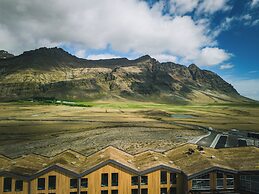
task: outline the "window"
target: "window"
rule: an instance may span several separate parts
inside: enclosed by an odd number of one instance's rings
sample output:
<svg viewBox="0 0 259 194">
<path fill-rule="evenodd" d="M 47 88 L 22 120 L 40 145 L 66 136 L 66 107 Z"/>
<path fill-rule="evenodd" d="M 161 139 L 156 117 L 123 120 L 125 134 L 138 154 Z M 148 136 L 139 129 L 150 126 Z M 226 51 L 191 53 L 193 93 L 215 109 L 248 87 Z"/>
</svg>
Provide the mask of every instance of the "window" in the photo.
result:
<svg viewBox="0 0 259 194">
<path fill-rule="evenodd" d="M 160 174 L 160 180 L 161 184 L 167 184 L 167 172 L 165 171 L 161 171 Z"/>
<path fill-rule="evenodd" d="M 87 191 L 81 191 L 80 194 L 87 194 Z"/>
<path fill-rule="evenodd" d="M 177 174 L 175 173 L 170 173 L 170 184 L 177 184 Z"/>
<path fill-rule="evenodd" d="M 161 194 L 167 194 L 167 188 L 161 188 L 160 193 Z"/>
<path fill-rule="evenodd" d="M 16 192 L 23 191 L 23 181 L 21 180 L 16 180 L 15 185 L 15 190 Z"/>
<path fill-rule="evenodd" d="M 5 178 L 4 179 L 4 192 L 11 192 L 12 190 L 12 178 L 7 177 Z"/>
<path fill-rule="evenodd" d="M 177 194 L 176 188 L 175 187 L 171 187 L 170 190 L 170 194 Z"/>
<path fill-rule="evenodd" d="M 259 193 L 259 186 L 258 188 L 259 182 L 259 176 L 257 175 L 241 175 L 240 178 L 241 187 L 240 188 L 244 191 L 249 191 L 255 193 Z"/>
<path fill-rule="evenodd" d="M 131 192 L 131 194 L 138 194 L 138 189 L 132 189 Z"/>
<path fill-rule="evenodd" d="M 112 189 L 111 194 L 118 194 L 118 190 L 113 190 Z"/>
<path fill-rule="evenodd" d="M 101 176 L 101 186 L 103 187 L 107 187 L 108 185 L 108 173 L 103 173 Z"/>
<path fill-rule="evenodd" d="M 132 176 L 131 180 L 132 186 L 137 185 L 138 185 L 138 176 Z"/>
<path fill-rule="evenodd" d="M 148 185 L 148 176 L 141 176 L 141 185 Z"/>
<path fill-rule="evenodd" d="M 48 189 L 52 190 L 56 189 L 56 176 L 49 176 L 48 181 L 49 181 L 48 184 Z"/>
<path fill-rule="evenodd" d="M 217 172 L 217 179 L 222 178 L 224 178 L 224 174 L 220 172 Z"/>
<path fill-rule="evenodd" d="M 200 176 L 192 180 L 192 189 L 195 190 L 209 190 L 210 188 L 210 179 L 209 174 L 205 174 L 205 175 Z"/>
<path fill-rule="evenodd" d="M 118 173 L 112 173 L 112 186 L 118 186 Z"/>
<path fill-rule="evenodd" d="M 148 189 L 141 189 L 141 194 L 148 194 Z"/>
<path fill-rule="evenodd" d="M 45 190 L 45 178 L 38 178 L 38 187 L 37 185 L 38 189 L 39 190 Z"/>
<path fill-rule="evenodd" d="M 102 189 L 101 194 L 108 194 L 108 190 L 103 190 Z"/>
<path fill-rule="evenodd" d="M 88 178 L 82 178 L 81 181 L 81 187 L 86 188 L 88 187 Z"/>
<path fill-rule="evenodd" d="M 227 189 L 234 189 L 234 176 L 232 175 L 227 175 L 226 178 L 227 183 L 226 184 Z"/>
<path fill-rule="evenodd" d="M 217 183 L 216 188 L 219 189 L 223 189 L 224 187 L 223 188 L 224 177 L 223 173 L 217 172 Z"/>
<path fill-rule="evenodd" d="M 77 187 L 77 179 L 70 179 L 70 189 L 78 188 Z"/>
</svg>

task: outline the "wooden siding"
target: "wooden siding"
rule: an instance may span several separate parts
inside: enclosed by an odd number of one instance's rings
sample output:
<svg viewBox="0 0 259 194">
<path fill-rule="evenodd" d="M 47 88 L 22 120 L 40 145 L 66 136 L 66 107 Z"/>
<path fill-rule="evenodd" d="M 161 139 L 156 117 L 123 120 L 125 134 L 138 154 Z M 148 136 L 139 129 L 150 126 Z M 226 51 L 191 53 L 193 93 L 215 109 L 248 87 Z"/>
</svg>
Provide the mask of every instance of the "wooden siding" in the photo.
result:
<svg viewBox="0 0 259 194">
<path fill-rule="evenodd" d="M 161 169 L 154 171 L 142 176 L 148 176 L 148 185 L 140 185 L 140 187 L 131 185 L 131 176 L 139 176 L 114 164 L 108 164 L 88 174 L 83 177 L 88 179 L 88 188 L 83 188 L 81 187 L 79 191 L 88 191 L 88 194 L 100 194 L 102 190 L 107 190 L 109 194 L 111 194 L 111 190 L 118 190 L 118 194 L 131 194 L 131 189 L 148 189 L 148 194 L 160 194 L 161 188 L 166 188 L 168 194 L 170 193 L 170 188 L 176 188 L 177 194 L 181 194 L 186 193 L 185 187 L 188 185 L 188 193 L 192 188 L 192 180 L 186 181 L 183 174 Z M 67 175 L 56 170 L 53 170 L 31 181 L 31 194 L 47 194 L 51 193 L 60 194 L 70 194 L 70 192 L 78 192 L 78 188 L 70 189 L 70 179 L 76 177 L 71 177 Z M 0 177 L 0 194 L 27 194 L 29 185 L 27 181 L 23 181 L 23 191 L 19 192 L 15 192 L 15 183 L 16 179 L 12 178 L 12 192 L 3 192 L 4 185 L 4 177 Z M 214 172 L 209 172 L 210 182 L 210 189 L 215 191 L 216 187 L 217 177 L 217 171 L 212 171 Z M 56 176 L 56 190 L 48 190 L 48 182 L 49 176 Z M 102 173 L 108 173 L 108 187 L 101 187 L 101 177 Z M 38 178 L 45 178 L 45 190 L 37 190 Z M 112 186 L 112 173 L 118 173 L 118 186 Z M 161 184 L 161 171 L 165 171 L 167 178 L 167 184 Z M 176 184 L 170 184 L 170 173 L 176 173 L 177 181 L 176 179 Z M 227 175 L 228 173 L 224 173 L 223 189 L 227 189 Z M 238 179 L 238 175 L 234 175 L 234 186 L 236 190 L 239 183 Z"/>
<path fill-rule="evenodd" d="M 161 188 L 165 188 L 167 189 L 167 193 L 170 193 L 170 189 L 171 187 L 176 188 L 177 194 L 183 194 L 183 175 L 179 173 L 167 171 L 167 170 L 160 169 L 160 170 L 155 171 L 145 175 L 143 176 L 148 176 L 148 185 L 141 185 L 141 189 L 144 188 L 148 188 L 148 194 L 160 194 L 160 192 Z M 160 177 L 161 171 L 166 171 L 167 173 L 167 184 L 161 184 L 161 179 Z M 170 173 L 176 173 L 177 181 L 176 179 L 176 184 L 170 184 Z"/>
<path fill-rule="evenodd" d="M 5 177 L 0 177 L 0 194 L 27 194 L 28 192 L 28 184 L 29 186 L 28 182 L 24 181 L 23 182 L 23 191 L 16 192 L 15 189 L 15 181 L 19 179 L 12 178 L 12 190 L 11 192 L 5 192 L 3 191 L 4 187 L 4 179 Z M 11 178 L 10 176 L 6 176 L 9 177 Z"/>
<path fill-rule="evenodd" d="M 88 188 L 81 188 L 81 191 L 88 191 L 88 193 L 93 194 L 100 194 L 102 189 L 103 190 L 108 190 L 109 194 L 111 194 L 111 190 L 117 190 L 122 194 L 129 194 L 131 193 L 131 189 L 133 188 L 137 189 L 139 187 L 137 186 L 131 186 L 131 176 L 137 176 L 133 174 L 129 172 L 128 172 L 121 168 L 112 164 L 109 164 L 105 166 L 100 168 L 93 172 L 81 178 L 88 178 Z M 102 173 L 108 173 L 108 187 L 101 187 L 101 177 Z M 111 179 L 112 173 L 118 173 L 118 186 L 111 186 Z"/>
<path fill-rule="evenodd" d="M 70 189 L 70 179 L 74 177 L 70 177 L 60 172 L 55 171 L 51 171 L 31 181 L 31 194 L 46 194 L 50 193 L 61 194 L 68 194 L 71 192 L 77 192 L 77 189 Z M 56 176 L 56 189 L 54 190 L 49 190 L 48 187 L 48 180 L 49 176 Z M 38 182 L 38 178 L 45 178 L 45 190 L 38 190 L 37 188 Z"/>
<path fill-rule="evenodd" d="M 108 193 L 111 194 L 111 190 L 118 190 L 119 194 L 131 194 L 131 189 L 138 189 L 138 185 L 132 186 L 131 183 L 131 176 L 139 176 L 127 171 L 122 168 L 112 164 L 108 164 L 83 177 L 88 179 L 88 188 L 80 188 L 80 191 L 88 191 L 89 194 L 100 194 L 102 190 L 108 190 Z M 77 192 L 77 189 L 70 189 L 70 179 L 73 178 L 66 175 L 60 172 L 55 171 L 51 171 L 31 181 L 31 194 L 47 194 L 51 193 L 60 194 L 68 194 L 71 192 Z M 148 185 L 141 185 L 140 188 L 143 189 L 145 188 L 148 189 L 148 194 L 160 194 L 160 188 L 166 188 L 169 193 L 171 187 L 177 188 L 177 194 L 182 194 L 183 184 L 183 177 L 181 173 L 177 173 L 177 184 L 170 184 L 170 172 L 162 169 L 147 174 L 142 176 L 148 176 Z M 56 190 L 48 190 L 48 180 L 49 176 L 56 176 Z M 101 177 L 102 173 L 108 173 L 108 187 L 101 187 Z M 38 178 L 45 178 L 45 190 L 37 190 L 38 182 Z M 167 171 L 167 184 L 161 184 L 160 175 L 161 171 Z M 111 177 L 113 173 L 118 173 L 118 186 L 111 186 L 112 182 Z M 24 187 L 24 192 L 0 192 L 0 194 L 21 194 L 28 193 L 28 182 Z M 3 188 L 3 177 L 0 181 Z M 13 181 L 13 191 L 14 189 L 14 179 Z"/>
</svg>

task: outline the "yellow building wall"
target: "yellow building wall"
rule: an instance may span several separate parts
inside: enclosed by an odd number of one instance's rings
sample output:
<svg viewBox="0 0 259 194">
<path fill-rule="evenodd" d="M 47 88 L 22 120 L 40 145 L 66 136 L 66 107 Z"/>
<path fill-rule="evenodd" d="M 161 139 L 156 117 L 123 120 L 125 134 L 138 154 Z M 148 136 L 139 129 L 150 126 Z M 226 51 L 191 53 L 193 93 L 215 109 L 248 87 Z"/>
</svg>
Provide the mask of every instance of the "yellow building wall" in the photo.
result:
<svg viewBox="0 0 259 194">
<path fill-rule="evenodd" d="M 183 194 L 183 183 L 184 185 L 183 177 L 181 174 L 177 173 L 177 179 L 176 183 L 178 184 L 170 184 L 170 172 L 168 170 L 167 173 L 167 184 L 161 184 L 161 176 L 160 178 L 161 171 L 167 171 L 165 170 L 161 169 L 150 173 L 145 176 L 148 176 L 148 185 L 141 185 L 141 189 L 144 188 L 148 188 L 148 194 L 160 194 L 160 189 L 163 188 L 167 188 L 168 193 L 170 192 L 170 188 L 173 187 L 175 187 L 177 192 L 177 194 Z M 171 172 L 171 173 L 175 173 L 176 172 Z"/>
<path fill-rule="evenodd" d="M 69 194 L 70 192 L 77 191 L 77 189 L 70 189 L 70 179 L 72 178 L 60 172 L 55 171 L 51 171 L 31 181 L 31 194 L 46 194 L 50 193 L 61 194 Z M 48 190 L 48 177 L 50 176 L 56 176 L 56 189 L 54 190 Z M 38 180 L 38 178 L 45 178 L 45 190 L 37 190 Z"/>
<path fill-rule="evenodd" d="M 81 187 L 81 191 L 88 191 L 89 194 L 100 194 L 102 189 L 103 190 L 108 190 L 109 194 L 111 193 L 111 190 L 118 190 L 119 193 L 126 194 L 131 194 L 131 189 L 134 188 L 139 188 L 136 186 L 131 186 L 131 177 L 136 175 L 129 172 L 128 172 L 121 168 L 117 166 L 112 164 L 109 164 L 105 166 L 100 168 L 93 172 L 81 178 L 88 178 L 88 189 L 82 188 Z M 104 173 L 108 173 L 108 187 L 101 187 L 101 174 Z M 118 186 L 111 186 L 111 179 L 112 173 L 118 173 Z"/>
<path fill-rule="evenodd" d="M 88 193 L 93 194 L 100 194 L 102 189 L 103 190 L 108 190 L 109 194 L 110 194 L 112 189 L 118 190 L 119 193 L 126 194 L 131 194 L 131 189 L 138 189 L 138 186 L 132 186 L 131 183 L 131 177 L 136 175 L 126 171 L 123 169 L 117 166 L 110 164 L 109 164 L 81 178 L 88 178 L 88 189 L 82 188 L 81 187 L 81 191 L 88 191 Z M 170 188 L 171 187 L 176 187 L 177 189 L 177 194 L 182 194 L 183 190 L 183 177 L 182 175 L 178 173 L 177 176 L 177 184 L 172 185 L 171 183 L 170 185 L 170 172 L 167 172 L 167 184 L 160 184 L 160 174 L 161 170 L 158 170 L 143 176 L 148 176 L 148 185 L 141 185 L 141 189 L 147 188 L 149 194 L 160 194 L 160 189 L 163 188 L 167 188 L 169 194 Z M 101 174 L 104 173 L 108 173 L 109 180 L 108 183 L 108 187 L 101 187 Z M 118 173 L 119 178 L 118 181 L 118 187 L 112 187 L 111 184 L 111 174 L 113 173 Z"/>
<path fill-rule="evenodd" d="M 23 191 L 17 192 L 15 192 L 15 182 L 17 179 L 12 178 L 12 191 L 10 192 L 3 192 L 4 186 L 4 177 L 0 177 L 0 194 L 25 194 L 25 193 L 27 194 L 28 192 L 28 182 L 24 181 L 23 182 Z"/>
<path fill-rule="evenodd" d="M 187 188 L 188 191 L 192 190 L 192 180 L 188 180 L 187 186 L 188 184 L 188 190 Z"/>
<path fill-rule="evenodd" d="M 216 175 L 217 177 L 216 173 L 212 172 L 213 173 L 209 173 L 210 177 L 210 187 L 212 190 L 216 190 Z"/>
</svg>

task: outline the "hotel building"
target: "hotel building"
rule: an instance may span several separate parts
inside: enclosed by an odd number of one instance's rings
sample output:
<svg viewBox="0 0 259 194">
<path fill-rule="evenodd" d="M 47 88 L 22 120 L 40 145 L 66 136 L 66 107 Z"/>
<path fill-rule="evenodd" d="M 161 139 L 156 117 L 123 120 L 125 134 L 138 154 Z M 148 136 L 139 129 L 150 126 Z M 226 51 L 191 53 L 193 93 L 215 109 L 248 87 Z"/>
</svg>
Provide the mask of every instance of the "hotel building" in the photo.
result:
<svg viewBox="0 0 259 194">
<path fill-rule="evenodd" d="M 192 194 L 209 194 L 216 193 L 249 194 L 254 194 L 259 193 L 259 148 L 253 147 L 227 148 L 220 149 L 202 148 L 192 144 L 186 144 L 162 153 L 153 151 L 147 151 L 133 155 L 111 146 L 105 148 L 91 155 L 87 156 L 71 150 L 67 150 L 54 156 L 50 157 L 34 154 L 26 155 L 16 158 L 9 158 L 0 154 L 0 194 Z"/>
</svg>

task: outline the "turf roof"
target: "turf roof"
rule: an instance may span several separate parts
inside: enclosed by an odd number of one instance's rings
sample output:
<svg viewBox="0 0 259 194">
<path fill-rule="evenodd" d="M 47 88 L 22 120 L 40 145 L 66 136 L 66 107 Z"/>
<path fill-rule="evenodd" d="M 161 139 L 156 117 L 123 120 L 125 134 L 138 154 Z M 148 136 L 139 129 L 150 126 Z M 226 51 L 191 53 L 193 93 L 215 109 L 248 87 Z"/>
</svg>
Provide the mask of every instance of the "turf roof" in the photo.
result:
<svg viewBox="0 0 259 194">
<path fill-rule="evenodd" d="M 259 148 L 253 147 L 226 148 L 220 149 L 206 148 L 202 151 L 197 150 L 197 145 L 191 144 L 185 144 L 178 147 L 167 151 L 163 153 L 152 151 L 147 151 L 134 155 L 125 152 L 112 146 L 109 146 L 93 154 L 86 156 L 75 151 L 71 150 L 66 150 L 54 156 L 50 157 L 35 154 L 31 154 L 12 159 L 2 155 L 0 155 L 0 172 L 8 172 L 19 175 L 26 176 L 33 176 L 56 166 L 69 171 L 79 176 L 89 173 L 93 170 L 109 163 L 119 165 L 126 170 L 139 174 L 149 172 L 158 168 L 165 168 L 174 171 L 181 171 L 189 177 L 209 169 L 217 168 L 232 172 L 243 171 L 259 171 Z M 190 148 L 194 151 L 192 154 L 187 153 Z"/>
</svg>

